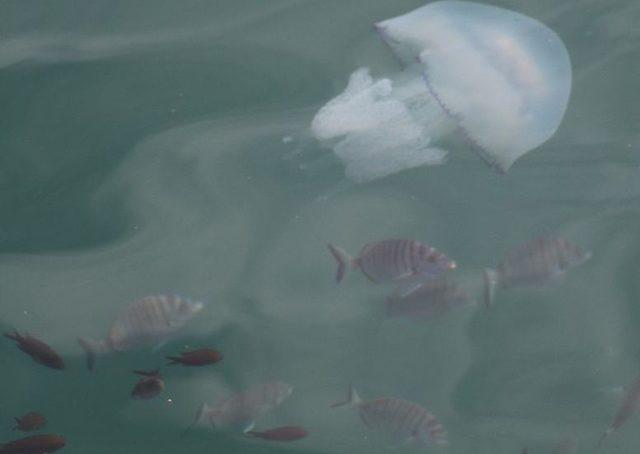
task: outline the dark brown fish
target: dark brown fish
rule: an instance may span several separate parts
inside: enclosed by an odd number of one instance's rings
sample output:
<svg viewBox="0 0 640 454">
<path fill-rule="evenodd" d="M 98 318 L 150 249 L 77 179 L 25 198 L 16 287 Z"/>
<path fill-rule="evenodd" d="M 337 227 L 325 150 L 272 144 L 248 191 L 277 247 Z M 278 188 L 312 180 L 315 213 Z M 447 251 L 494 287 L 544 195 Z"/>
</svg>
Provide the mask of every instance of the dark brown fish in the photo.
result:
<svg viewBox="0 0 640 454">
<path fill-rule="evenodd" d="M 31 431 L 40 429 L 46 425 L 46 418 L 42 415 L 36 412 L 30 412 L 19 418 L 18 417 L 14 418 L 16 421 L 16 425 L 13 430 L 27 431 Z"/>
<path fill-rule="evenodd" d="M 441 278 L 436 280 L 424 283 L 408 294 L 403 296 L 395 295 L 388 298 L 386 302 L 386 312 L 388 317 L 396 317 L 400 316 L 408 318 L 423 320 L 428 320 L 436 318 L 443 315 L 452 309 L 473 302 L 468 294 L 460 287 Z"/>
<path fill-rule="evenodd" d="M 51 453 L 60 449 L 66 445 L 66 440 L 61 436 L 53 434 L 41 434 L 27 437 L 9 442 L 0 446 L 0 454 L 44 454 Z"/>
<path fill-rule="evenodd" d="M 552 236 L 542 236 L 511 248 L 505 255 L 496 270 L 488 269 L 484 270 L 485 292 L 485 305 L 489 307 L 492 302 L 494 292 L 496 287 L 505 288 L 520 286 L 538 286 L 545 285 L 561 277 L 570 269 L 583 263 L 591 257 L 591 253 L 582 251 L 581 249 L 564 239 Z"/>
<path fill-rule="evenodd" d="M 328 245 L 329 250 L 339 265 L 336 276 L 337 283 L 342 280 L 348 268 L 359 268 L 368 279 L 377 283 L 404 280 L 414 278 L 428 279 L 438 276 L 447 270 L 455 268 L 456 264 L 442 253 L 431 247 L 418 241 L 407 239 L 386 239 L 364 245 L 357 257 L 353 258 L 339 248 L 331 244 Z"/>
<path fill-rule="evenodd" d="M 133 373 L 143 376 L 136 384 L 131 393 L 132 397 L 136 399 L 150 399 L 157 396 L 161 392 L 163 391 L 165 386 L 158 369 L 151 371 L 133 371 Z"/>
<path fill-rule="evenodd" d="M 13 334 L 5 332 L 4 336 L 15 341 L 16 341 L 20 350 L 31 356 L 33 360 L 40 364 L 54 369 L 61 370 L 65 368 L 64 362 L 57 352 L 56 352 L 47 344 L 33 337 L 28 334 L 22 335 L 16 331 Z"/>
<path fill-rule="evenodd" d="M 623 425 L 640 407 L 640 377 L 637 377 L 627 389 L 621 405 L 608 429 L 602 435 L 598 443 L 598 448 L 608 436 Z"/>
<path fill-rule="evenodd" d="M 203 366 L 217 363 L 223 359 L 223 354 L 216 350 L 206 348 L 193 351 L 182 352 L 180 357 L 170 356 L 165 357 L 170 360 L 169 365 L 181 364 L 185 366 Z"/>
<path fill-rule="evenodd" d="M 295 441 L 307 437 L 308 433 L 306 429 L 300 426 L 284 426 L 264 431 L 251 431 L 247 432 L 248 436 L 259 438 L 270 441 Z"/>
</svg>

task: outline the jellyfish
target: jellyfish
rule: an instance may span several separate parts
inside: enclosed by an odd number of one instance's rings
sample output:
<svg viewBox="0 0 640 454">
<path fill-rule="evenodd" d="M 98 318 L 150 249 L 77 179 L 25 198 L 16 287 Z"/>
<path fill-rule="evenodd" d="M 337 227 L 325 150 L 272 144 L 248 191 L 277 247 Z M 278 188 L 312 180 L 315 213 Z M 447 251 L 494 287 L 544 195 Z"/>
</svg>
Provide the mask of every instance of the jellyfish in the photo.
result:
<svg viewBox="0 0 640 454">
<path fill-rule="evenodd" d="M 555 32 L 536 20 L 510 10 L 463 1 L 446 0 L 428 4 L 406 14 L 376 23 L 374 27 L 401 64 L 401 70 L 387 77 L 373 78 L 368 68 L 360 68 L 351 75 L 345 90 L 322 107 L 312 120 L 311 130 L 316 139 L 330 146 L 346 167 L 346 175 L 357 182 L 365 182 L 413 167 L 444 163 L 447 152 L 442 145 L 452 136 L 459 137 L 488 164 L 498 172 L 505 173 L 518 158 L 548 140 L 558 128 L 566 110 L 571 88 L 571 67 L 567 49 Z"/>
</svg>

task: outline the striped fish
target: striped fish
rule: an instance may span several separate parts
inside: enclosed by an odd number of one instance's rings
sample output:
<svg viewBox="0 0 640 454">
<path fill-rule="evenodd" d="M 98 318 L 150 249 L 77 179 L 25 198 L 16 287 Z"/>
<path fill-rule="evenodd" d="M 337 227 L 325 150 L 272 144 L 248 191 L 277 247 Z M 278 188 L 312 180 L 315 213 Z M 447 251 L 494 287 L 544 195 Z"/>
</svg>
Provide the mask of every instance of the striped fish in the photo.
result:
<svg viewBox="0 0 640 454">
<path fill-rule="evenodd" d="M 608 429 L 602 435 L 598 443 L 599 448 L 606 438 L 625 423 L 640 407 L 640 377 L 637 377 L 626 390 L 626 392 L 620 407 Z"/>
<path fill-rule="evenodd" d="M 506 254 L 496 270 L 488 269 L 484 270 L 485 289 L 484 294 L 485 303 L 488 307 L 492 302 L 496 287 L 507 288 L 516 286 L 543 285 L 559 278 L 570 269 L 583 263 L 591 257 L 591 253 L 582 251 L 576 246 L 561 238 L 550 236 L 541 236 L 512 248 Z"/>
<path fill-rule="evenodd" d="M 402 399 L 386 397 L 368 401 L 362 401 L 353 387 L 350 385 L 348 395 L 345 401 L 335 403 L 330 406 L 335 407 L 346 405 L 352 405 L 357 407 L 360 418 L 367 427 L 390 436 L 395 441 L 402 444 L 416 442 L 426 445 L 444 445 L 448 443 L 445 431 L 434 415 L 418 404 Z"/>
<path fill-rule="evenodd" d="M 167 340 L 204 308 L 203 304 L 199 302 L 194 302 L 175 296 L 156 295 L 158 296 L 148 296 L 134 302 L 121 313 L 112 324 L 106 339 L 97 341 L 81 338 L 77 339 L 86 352 L 88 369 L 93 369 L 95 354 L 117 351 L 124 351 L 140 347 L 163 343 Z"/>
<path fill-rule="evenodd" d="M 442 316 L 451 309 L 471 303 L 472 301 L 468 294 L 460 287 L 454 283 L 452 283 L 443 278 L 441 278 L 424 283 L 407 295 L 395 295 L 387 298 L 386 305 L 386 313 L 388 317 L 396 317 L 400 316 L 410 318 L 424 320 L 430 320 Z"/>
<path fill-rule="evenodd" d="M 338 263 L 336 278 L 337 282 L 341 281 L 349 268 L 359 268 L 367 278 L 373 282 L 378 283 L 418 278 L 427 279 L 435 277 L 450 269 L 454 269 L 457 265 L 442 253 L 433 248 L 418 241 L 407 239 L 386 239 L 364 245 L 357 257 L 351 257 L 345 252 L 332 244 L 328 244 L 329 251 Z"/>
<path fill-rule="evenodd" d="M 289 384 L 282 382 L 272 382 L 258 385 L 251 388 L 244 392 L 235 395 L 213 406 L 203 404 L 198 411 L 195 420 L 184 433 L 185 434 L 196 424 L 206 419 L 213 428 L 235 431 L 246 433 L 252 430 L 256 421 L 279 405 L 292 394 L 293 388 Z"/>
</svg>

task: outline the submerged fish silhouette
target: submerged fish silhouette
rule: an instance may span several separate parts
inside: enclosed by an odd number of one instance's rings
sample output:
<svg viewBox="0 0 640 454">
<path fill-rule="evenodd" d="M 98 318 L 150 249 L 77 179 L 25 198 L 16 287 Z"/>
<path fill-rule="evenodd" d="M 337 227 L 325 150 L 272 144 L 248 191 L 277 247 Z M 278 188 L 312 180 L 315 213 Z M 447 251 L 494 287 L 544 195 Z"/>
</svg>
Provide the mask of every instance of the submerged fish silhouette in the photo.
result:
<svg viewBox="0 0 640 454">
<path fill-rule="evenodd" d="M 40 429 L 46 425 L 46 419 L 42 414 L 35 412 L 30 412 L 22 416 L 14 418 L 16 422 L 16 427 L 15 425 L 14 430 L 27 431 L 31 431 Z"/>
<path fill-rule="evenodd" d="M 97 341 L 78 337 L 78 341 L 87 354 L 87 369 L 93 369 L 96 354 L 107 353 L 115 351 L 124 351 L 144 346 L 156 345 L 166 341 L 204 308 L 203 304 L 199 302 L 193 302 L 177 296 L 157 295 L 159 296 L 148 296 L 136 301 L 127 307 L 116 319 L 112 324 L 106 339 Z"/>
<path fill-rule="evenodd" d="M 489 269 L 484 269 L 484 281 L 485 285 L 484 298 L 486 307 L 491 306 L 496 287 L 505 288 L 520 286 L 545 285 L 561 277 L 570 269 L 583 263 L 591 257 L 591 253 L 583 251 L 571 243 L 561 238 L 552 236 L 542 236 L 518 245 L 508 250 L 503 259 L 495 270 Z"/>
</svg>

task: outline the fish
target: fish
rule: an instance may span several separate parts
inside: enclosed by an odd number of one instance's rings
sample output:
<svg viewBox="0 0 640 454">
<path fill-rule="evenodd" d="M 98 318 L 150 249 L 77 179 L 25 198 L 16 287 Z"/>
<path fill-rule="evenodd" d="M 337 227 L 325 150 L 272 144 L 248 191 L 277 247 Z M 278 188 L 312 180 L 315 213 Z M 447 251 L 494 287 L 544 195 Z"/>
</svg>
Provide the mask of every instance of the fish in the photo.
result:
<svg viewBox="0 0 640 454">
<path fill-rule="evenodd" d="M 12 333 L 5 333 L 4 336 L 17 342 L 18 348 L 30 356 L 36 362 L 52 369 L 61 370 L 65 369 L 65 365 L 61 356 L 48 345 L 42 341 L 31 336 L 27 332 L 23 335 L 16 331 Z"/>
<path fill-rule="evenodd" d="M 171 361 L 167 365 L 173 365 L 180 364 L 184 366 L 201 366 L 213 364 L 223 360 L 223 354 L 218 351 L 213 349 L 205 348 L 206 349 L 193 350 L 195 351 L 182 352 L 180 357 L 172 356 L 165 357 Z"/>
<path fill-rule="evenodd" d="M 154 296 L 148 296 L 134 302 L 122 311 L 112 324 L 105 340 L 92 340 L 80 337 L 77 341 L 85 351 L 87 368 L 91 370 L 95 367 L 95 355 L 129 350 L 141 347 L 161 344 L 165 342 L 203 309 L 204 305 L 200 302 L 195 302 L 176 296 L 158 295 Z"/>
<path fill-rule="evenodd" d="M 348 405 L 356 407 L 363 423 L 370 429 L 386 433 L 402 444 L 417 442 L 424 445 L 444 445 L 448 444 L 446 432 L 433 414 L 418 404 L 402 399 L 390 397 L 383 397 L 368 401 L 363 401 L 354 388 L 350 385 L 346 400 L 331 404 L 332 408 Z"/>
<path fill-rule="evenodd" d="M 394 295 L 387 298 L 386 303 L 386 315 L 389 317 L 403 317 L 422 320 L 430 320 L 441 316 L 456 307 L 462 306 L 473 302 L 469 296 L 461 287 L 442 278 L 439 278 L 422 284 L 409 294 L 405 295 Z"/>
<path fill-rule="evenodd" d="M 165 386 L 164 382 L 160 374 L 158 369 L 149 371 L 136 370 L 132 372 L 143 377 L 136 383 L 130 395 L 135 399 L 150 399 L 157 396 L 159 394 L 164 390 Z"/>
<path fill-rule="evenodd" d="M 39 413 L 32 411 L 20 417 L 15 417 L 16 425 L 13 430 L 28 431 L 38 430 L 46 425 L 46 418 Z"/>
<path fill-rule="evenodd" d="M 605 431 L 599 440 L 597 446 L 599 448 L 607 437 L 622 426 L 640 407 L 640 376 L 638 376 L 627 388 L 621 404 L 613 420 L 610 425 Z"/>
<path fill-rule="evenodd" d="M 292 394 L 293 386 L 283 382 L 271 382 L 257 385 L 241 393 L 232 396 L 213 406 L 204 403 L 199 408 L 193 423 L 183 432 L 183 436 L 197 423 L 204 420 L 208 421 L 212 428 L 234 431 L 239 431 L 246 433 L 252 430 L 256 421 L 278 406 Z"/>
<path fill-rule="evenodd" d="M 43 434 L 39 435 L 34 435 L 16 440 L 0 445 L 0 454 L 42 454 L 51 453 L 60 449 L 66 445 L 66 439 L 60 436 L 53 434 Z"/>
<path fill-rule="evenodd" d="M 371 282 L 380 283 L 413 279 L 420 280 L 426 280 L 440 275 L 445 271 L 456 268 L 456 263 L 434 248 L 415 240 L 405 239 L 386 239 L 381 241 L 371 242 L 364 245 L 357 257 L 351 257 L 346 252 L 332 244 L 327 245 L 328 249 L 338 264 L 336 279 L 338 283 L 342 281 L 346 273 L 350 268 L 359 269 Z"/>
<path fill-rule="evenodd" d="M 581 265 L 591 257 L 591 253 L 583 251 L 578 247 L 564 239 L 553 236 L 540 236 L 529 241 L 520 244 L 508 250 L 504 257 L 495 270 L 487 267 L 484 271 L 484 301 L 487 308 L 492 304 L 496 287 L 501 288 L 507 288 L 519 286 L 540 286 L 545 285 L 560 278 L 570 269 Z"/>
<path fill-rule="evenodd" d="M 250 431 L 245 434 L 248 436 L 259 438 L 270 441 L 295 441 L 304 438 L 308 436 L 308 432 L 304 427 L 298 426 L 284 426 L 264 431 Z"/>
</svg>

